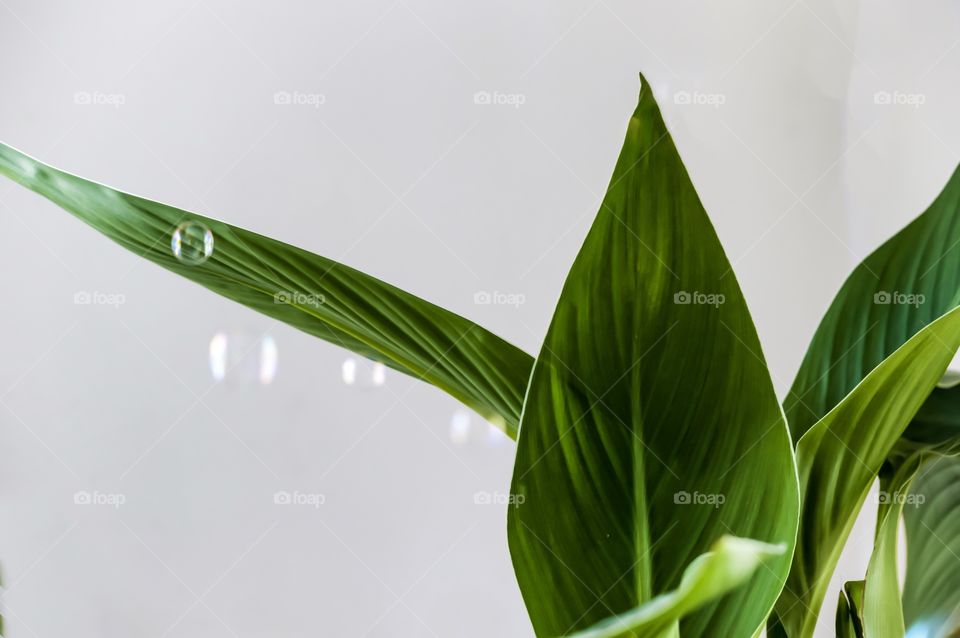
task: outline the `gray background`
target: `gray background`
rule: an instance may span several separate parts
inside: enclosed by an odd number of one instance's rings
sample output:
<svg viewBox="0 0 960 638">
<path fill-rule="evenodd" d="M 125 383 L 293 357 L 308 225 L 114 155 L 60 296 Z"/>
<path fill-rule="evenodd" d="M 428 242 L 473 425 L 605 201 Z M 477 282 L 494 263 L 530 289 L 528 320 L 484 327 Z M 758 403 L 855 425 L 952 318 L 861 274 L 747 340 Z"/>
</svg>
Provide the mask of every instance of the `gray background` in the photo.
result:
<svg viewBox="0 0 960 638">
<path fill-rule="evenodd" d="M 562 283 L 612 171 L 643 70 L 659 95 L 666 119 L 745 290 L 780 394 L 785 392 L 819 318 L 851 266 L 930 203 L 956 164 L 960 147 L 956 3 L 786 1 L 762 2 L 452 2 L 401 0 L 252 3 L 219 0 L 142 2 L 0 0 L 0 139 L 57 166 L 142 195 L 202 212 L 344 261 L 482 323 L 532 353 L 537 350 Z M 507 492 L 514 444 L 491 445 L 477 416 L 468 442 L 451 439 L 449 428 L 458 405 L 440 392 L 392 373 L 381 388 L 347 387 L 339 376 L 346 353 L 227 302 L 118 248 L 50 204 L 10 183 L 0 183 L 0 292 L 4 341 L 0 366 L 0 552 L 7 589 L 4 604 L 10 636 L 443 636 L 532 635 L 507 553 L 504 505 L 476 505 L 475 495 Z M 207 348 L 218 332 L 248 355 L 218 384 L 210 375 Z M 865 570 L 870 511 L 855 532 L 831 591 Z M 273 384 L 255 382 L 258 339 L 267 332 L 277 343 L 280 364 Z M 280 490 L 325 496 L 320 508 L 273 503 Z M 480 290 L 523 295 L 520 306 L 474 304 Z M 124 295 L 120 307 L 74 304 L 77 292 Z M 122 507 L 74 504 L 77 491 L 124 497 Z M 475 104 L 478 90 L 516 95 L 522 106 Z M 274 103 L 278 90 L 305 95 L 321 105 Z M 876 103 L 877 91 L 906 96 L 920 105 Z M 714 104 L 676 103 L 682 90 Z"/>
</svg>

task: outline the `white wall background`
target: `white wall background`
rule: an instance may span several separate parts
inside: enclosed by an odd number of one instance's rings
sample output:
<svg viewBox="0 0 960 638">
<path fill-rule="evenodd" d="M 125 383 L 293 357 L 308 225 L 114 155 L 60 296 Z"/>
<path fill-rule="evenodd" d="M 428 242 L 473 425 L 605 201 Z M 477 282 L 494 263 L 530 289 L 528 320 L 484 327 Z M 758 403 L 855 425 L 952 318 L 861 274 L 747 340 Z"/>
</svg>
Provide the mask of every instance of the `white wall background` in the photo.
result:
<svg viewBox="0 0 960 638">
<path fill-rule="evenodd" d="M 819 318 L 852 265 L 926 206 L 955 166 L 960 148 L 958 5 L 950 2 L 779 0 L 772 2 L 443 2 L 428 0 L 230 2 L 226 0 L 46 2 L 0 0 L 0 138 L 52 164 L 142 195 L 209 214 L 347 262 L 475 320 L 535 353 L 565 276 L 608 182 L 643 71 L 657 90 L 666 118 L 745 289 L 780 393 L 785 392 Z M 57 208 L 8 182 L 0 185 L 0 327 L 5 335 L 0 364 L 0 544 L 10 636 L 168 636 L 531 636 L 506 547 L 504 506 L 475 506 L 474 493 L 507 491 L 514 445 L 487 445 L 482 435 L 462 446 L 448 437 L 456 402 L 431 388 L 392 374 L 380 390 L 346 387 L 339 378 L 344 352 L 227 302 L 116 247 Z M 245 349 L 266 331 L 280 348 L 275 382 L 263 387 L 245 376 L 248 360 L 218 385 L 208 369 L 208 344 L 221 331 Z M 870 513 L 856 532 L 833 589 L 864 572 Z M 273 505 L 276 490 L 323 493 L 321 509 Z M 121 308 L 74 305 L 77 290 L 123 294 Z M 76 491 L 124 494 L 122 508 L 74 505 Z M 478 290 L 523 294 L 518 308 L 472 303 Z M 520 108 L 473 103 L 481 89 L 523 95 Z M 325 96 L 322 106 L 276 105 L 276 90 Z M 677 90 L 723 96 L 721 106 L 675 104 Z M 922 106 L 875 103 L 876 91 L 923 98 Z M 80 91 L 122 105 L 75 103 Z"/>
</svg>

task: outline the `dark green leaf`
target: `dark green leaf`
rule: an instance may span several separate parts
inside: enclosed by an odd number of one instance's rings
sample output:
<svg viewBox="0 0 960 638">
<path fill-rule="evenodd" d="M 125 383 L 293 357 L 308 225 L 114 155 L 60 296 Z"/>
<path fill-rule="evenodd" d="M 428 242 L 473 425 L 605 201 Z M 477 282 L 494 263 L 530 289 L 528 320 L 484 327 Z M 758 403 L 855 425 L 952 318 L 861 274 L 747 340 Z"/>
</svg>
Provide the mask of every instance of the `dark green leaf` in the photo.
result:
<svg viewBox="0 0 960 638">
<path fill-rule="evenodd" d="M 916 452 L 927 451 L 945 454 L 953 454 L 960 443 L 960 387 L 954 386 L 949 388 L 939 387 L 934 389 L 914 418 L 897 449 L 901 456 L 909 456 Z"/>
<path fill-rule="evenodd" d="M 864 630 L 860 610 L 863 604 L 864 590 L 864 581 L 851 581 L 846 583 L 844 589 L 839 596 L 836 620 L 836 630 L 837 638 L 864 638 Z"/>
<path fill-rule="evenodd" d="M 790 638 L 804 638 L 811 635 L 832 574 L 849 533 L 872 485 L 894 446 L 942 375 L 960 345 L 960 311 L 959 307 L 925 327 L 868 374 L 858 386 L 822 419 L 807 431 L 797 444 L 797 460 L 801 485 L 801 533 L 789 578 L 777 607 L 779 616 Z"/>
<path fill-rule="evenodd" d="M 794 442 L 834 407 L 871 371 L 919 330 L 960 303 L 960 169 L 958 169 L 933 203 L 924 213 L 869 256 L 854 270 L 837 295 L 817 330 L 784 405 Z"/>
<path fill-rule="evenodd" d="M 304 331 L 429 382 L 451 394 L 515 436 L 523 395 L 532 366 L 532 357 L 466 319 L 344 265 L 287 244 L 209 218 L 135 196 L 56 170 L 6 145 L 0 144 L 0 172 L 52 201 L 129 250 L 226 297 Z M 209 229 L 214 237 L 213 253 L 203 261 L 202 237 L 188 236 L 195 229 Z M 187 241 L 178 260 L 170 246 L 176 229 L 188 223 Z"/>
<path fill-rule="evenodd" d="M 960 458 L 941 457 L 930 462 L 920 470 L 911 490 L 912 502 L 905 508 L 904 517 L 907 545 L 907 568 L 902 600 L 908 638 L 944 638 L 960 632 Z"/>
<path fill-rule="evenodd" d="M 508 535 L 516 573 L 538 636 L 566 635 L 643 605 L 659 593 L 681 588 L 684 568 L 726 534 L 786 545 L 788 551 L 739 589 L 683 618 L 679 629 L 684 637 L 715 636 L 750 638 L 763 623 L 784 580 L 796 534 L 798 499 L 796 474 L 788 435 L 750 315 L 722 248 L 666 128 L 649 87 L 645 84 L 603 204 L 568 277 L 534 371 L 524 409 L 512 490 L 525 496 L 524 504 L 509 511 Z"/>
</svg>

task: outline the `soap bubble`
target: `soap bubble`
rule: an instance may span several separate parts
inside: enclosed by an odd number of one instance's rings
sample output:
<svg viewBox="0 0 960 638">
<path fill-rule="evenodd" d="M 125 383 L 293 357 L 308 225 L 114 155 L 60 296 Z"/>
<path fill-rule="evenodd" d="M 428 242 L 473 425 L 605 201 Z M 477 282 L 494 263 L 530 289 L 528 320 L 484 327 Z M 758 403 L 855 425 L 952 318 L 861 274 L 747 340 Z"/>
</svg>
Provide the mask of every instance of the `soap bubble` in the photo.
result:
<svg viewBox="0 0 960 638">
<path fill-rule="evenodd" d="M 225 381 L 231 385 L 270 385 L 276 376 L 278 365 L 278 349 L 274 338 L 269 335 L 258 336 L 240 331 L 228 332 L 219 332 L 212 337 L 209 346 L 209 364 L 212 377 L 216 381 Z"/>
<path fill-rule="evenodd" d="M 205 224 L 194 221 L 189 221 L 179 225 L 174 231 L 171 240 L 171 248 L 175 257 L 182 262 L 189 265 L 198 265 L 203 263 L 213 254 L 214 246 L 214 236 L 212 232 Z"/>
<path fill-rule="evenodd" d="M 374 361 L 361 357 L 350 357 L 343 361 L 341 368 L 342 381 L 347 385 L 362 388 L 377 388 L 383 386 L 386 380 L 386 367 L 383 363 Z"/>
</svg>

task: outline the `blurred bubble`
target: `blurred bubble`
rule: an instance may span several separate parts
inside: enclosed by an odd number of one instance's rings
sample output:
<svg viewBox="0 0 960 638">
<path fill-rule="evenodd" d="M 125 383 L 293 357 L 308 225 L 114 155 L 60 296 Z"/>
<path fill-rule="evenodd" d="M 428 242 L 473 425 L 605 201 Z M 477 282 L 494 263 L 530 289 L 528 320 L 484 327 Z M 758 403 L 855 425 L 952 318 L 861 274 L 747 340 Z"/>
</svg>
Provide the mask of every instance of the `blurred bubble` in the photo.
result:
<svg viewBox="0 0 960 638">
<path fill-rule="evenodd" d="M 209 346 L 209 364 L 212 377 L 216 382 L 224 381 L 228 384 L 244 386 L 255 385 L 270 385 L 276 376 L 278 365 L 278 349 L 274 338 L 269 335 L 258 336 L 240 331 L 219 332 L 212 337 Z"/>
<path fill-rule="evenodd" d="M 460 409 L 453 413 L 450 421 L 449 432 L 449 437 L 452 443 L 458 446 L 472 445 L 477 446 L 500 447 L 510 439 L 496 423 L 482 421 L 475 426 L 473 416 L 468 410 Z"/>
<path fill-rule="evenodd" d="M 458 410 L 452 416 L 450 424 L 450 440 L 457 445 L 464 445 L 469 441 L 471 422 L 470 415 L 466 411 Z"/>
<path fill-rule="evenodd" d="M 174 230 L 171 240 L 171 249 L 176 258 L 187 265 L 198 265 L 203 263 L 212 255 L 214 247 L 214 237 L 212 231 L 202 223 L 194 221 L 190 221 L 181 224 Z"/>
<path fill-rule="evenodd" d="M 487 444 L 493 447 L 499 447 L 508 441 L 509 437 L 499 428 L 493 424 L 488 424 L 487 439 Z"/>
<path fill-rule="evenodd" d="M 278 364 L 278 350 L 275 341 L 272 336 L 266 335 L 261 342 L 259 374 L 259 380 L 261 385 L 269 385 L 274 379 L 276 375 Z"/>
<path fill-rule="evenodd" d="M 341 368 L 342 380 L 346 385 L 363 388 L 376 388 L 384 385 L 386 380 L 386 367 L 383 363 L 377 362 L 361 357 L 350 357 L 343 361 Z"/>
</svg>

